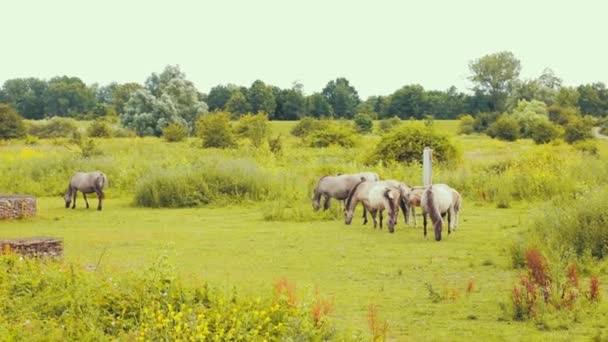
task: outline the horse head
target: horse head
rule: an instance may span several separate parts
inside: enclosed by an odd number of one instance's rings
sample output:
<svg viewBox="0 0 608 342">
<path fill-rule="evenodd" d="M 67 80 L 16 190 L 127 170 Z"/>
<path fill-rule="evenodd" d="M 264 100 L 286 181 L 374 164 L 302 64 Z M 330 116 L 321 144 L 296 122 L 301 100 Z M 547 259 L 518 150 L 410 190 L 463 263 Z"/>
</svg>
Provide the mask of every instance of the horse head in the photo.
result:
<svg viewBox="0 0 608 342">
<path fill-rule="evenodd" d="M 65 208 L 69 208 L 72 200 L 71 197 L 71 192 L 69 188 L 65 193 L 64 196 L 65 204 Z"/>
</svg>

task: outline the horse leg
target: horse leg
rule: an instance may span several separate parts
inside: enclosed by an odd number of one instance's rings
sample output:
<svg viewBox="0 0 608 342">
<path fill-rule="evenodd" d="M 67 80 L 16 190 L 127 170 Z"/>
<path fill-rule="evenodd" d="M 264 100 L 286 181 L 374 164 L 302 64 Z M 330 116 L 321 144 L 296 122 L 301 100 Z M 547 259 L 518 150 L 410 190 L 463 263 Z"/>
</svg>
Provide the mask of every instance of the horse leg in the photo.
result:
<svg viewBox="0 0 608 342">
<path fill-rule="evenodd" d="M 96 192 L 98 199 L 98 206 L 97 210 L 101 211 L 102 210 L 102 206 L 103 194 L 100 190 L 97 190 Z"/>
<path fill-rule="evenodd" d="M 76 205 L 77 191 L 78 190 L 74 190 L 73 195 L 73 200 L 72 209 L 75 209 Z"/>
<path fill-rule="evenodd" d="M 415 206 L 413 204 L 411 207 L 411 215 L 413 218 L 415 228 L 417 226 L 417 222 L 415 210 Z"/>
<path fill-rule="evenodd" d="M 85 193 L 83 191 L 83 196 L 86 204 L 86 208 L 89 209 L 89 204 Z"/>
<path fill-rule="evenodd" d="M 381 210 L 380 209 L 379 214 L 380 230 L 382 230 L 383 226 L 383 210 Z"/>
<path fill-rule="evenodd" d="M 450 234 L 452 229 L 454 229 L 455 231 L 454 222 L 455 217 L 454 212 L 454 210 L 451 206 L 450 209 L 448 211 L 448 234 Z"/>
<path fill-rule="evenodd" d="M 374 228 L 375 230 L 377 226 L 376 213 L 377 215 L 377 210 L 373 209 L 371 210 L 370 211 L 370 215 L 371 213 L 374 223 Z"/>
<path fill-rule="evenodd" d="M 367 214 L 366 215 L 367 211 L 365 207 L 366 206 L 363 206 L 363 220 L 364 218 L 363 224 L 366 225 L 368 223 Z"/>
<path fill-rule="evenodd" d="M 423 209 L 422 217 L 423 215 L 423 219 L 424 235 L 425 239 L 426 239 L 427 233 L 427 214 Z"/>
<path fill-rule="evenodd" d="M 330 199 L 329 195 L 325 194 L 324 197 L 324 210 L 330 209 L 329 208 L 329 203 Z"/>
</svg>

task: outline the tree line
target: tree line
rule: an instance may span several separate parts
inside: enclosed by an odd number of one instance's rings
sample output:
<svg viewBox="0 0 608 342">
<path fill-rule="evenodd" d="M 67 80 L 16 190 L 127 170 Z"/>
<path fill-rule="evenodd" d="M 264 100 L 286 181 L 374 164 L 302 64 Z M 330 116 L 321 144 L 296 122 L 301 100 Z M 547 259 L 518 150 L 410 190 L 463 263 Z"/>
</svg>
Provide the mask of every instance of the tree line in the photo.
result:
<svg viewBox="0 0 608 342">
<path fill-rule="evenodd" d="M 46 80 L 35 78 L 19 78 L 6 80 L 0 89 L 0 103 L 8 103 L 23 117 L 29 119 L 42 119 L 55 116 L 91 119 L 107 116 L 120 116 L 122 123 L 144 135 L 158 135 L 167 124 L 176 122 L 190 128 L 196 116 L 207 111 L 226 111 L 237 117 L 246 113 L 265 112 L 271 120 L 296 120 L 305 116 L 352 119 L 357 114 L 366 114 L 375 119 L 398 117 L 402 119 L 432 117 L 439 119 L 455 119 L 466 113 L 474 115 L 480 113 L 509 111 L 516 107 L 519 100 L 537 100 L 545 103 L 578 108 L 582 114 L 597 116 L 608 116 L 608 88 L 600 82 L 571 87 L 562 86 L 562 81 L 552 70 L 547 69 L 536 79 L 520 79 L 521 63 L 511 52 L 497 52 L 469 62 L 470 78 L 474 86 L 470 93 L 461 92 L 455 86 L 445 90 L 428 90 L 417 84 L 406 85 L 388 95 L 372 96 L 362 99 L 354 86 L 345 77 L 329 81 L 322 90 L 306 96 L 300 83 L 294 83 L 290 88 L 282 88 L 257 80 L 248 86 L 221 84 L 213 87 L 206 93 L 201 93 L 177 66 L 167 66 L 160 74 L 152 73 L 144 83 L 113 83 L 106 85 L 86 84 L 78 77 L 59 76 Z"/>
</svg>

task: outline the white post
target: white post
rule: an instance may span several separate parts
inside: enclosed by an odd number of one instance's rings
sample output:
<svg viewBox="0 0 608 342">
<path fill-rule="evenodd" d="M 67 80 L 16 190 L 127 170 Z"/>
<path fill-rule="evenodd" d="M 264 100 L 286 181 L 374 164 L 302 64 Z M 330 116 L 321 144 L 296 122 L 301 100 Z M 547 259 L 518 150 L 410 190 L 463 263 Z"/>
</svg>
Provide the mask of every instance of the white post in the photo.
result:
<svg viewBox="0 0 608 342">
<path fill-rule="evenodd" d="M 432 149 L 428 147 L 425 147 L 423 153 L 423 182 L 424 186 L 428 186 L 432 185 Z"/>
</svg>

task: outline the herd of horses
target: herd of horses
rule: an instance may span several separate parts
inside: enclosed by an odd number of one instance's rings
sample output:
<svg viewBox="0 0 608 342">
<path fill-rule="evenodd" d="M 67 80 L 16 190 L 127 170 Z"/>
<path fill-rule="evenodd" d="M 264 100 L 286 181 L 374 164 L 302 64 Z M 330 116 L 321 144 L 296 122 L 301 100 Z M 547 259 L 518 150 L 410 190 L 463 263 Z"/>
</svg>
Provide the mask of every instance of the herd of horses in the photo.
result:
<svg viewBox="0 0 608 342">
<path fill-rule="evenodd" d="M 368 223 L 367 212 L 371 214 L 375 229 L 378 225 L 378 217 L 381 230 L 383 226 L 383 212 L 387 211 L 387 224 L 389 232 L 393 233 L 398 220 L 399 208 L 403 212 L 405 224 L 409 224 L 411 216 L 416 227 L 415 207 L 421 207 L 423 219 L 424 236 L 427 237 L 427 215 L 433 224 L 436 240 L 440 242 L 443 220 L 447 215 L 448 227 L 448 233 L 457 228 L 462 201 L 461 195 L 454 189 L 445 184 L 435 184 L 427 187 L 421 186 L 411 187 L 404 183 L 396 180 L 381 180 L 377 173 L 370 172 L 363 172 L 352 174 L 344 174 L 323 176 L 317 182 L 312 200 L 312 204 L 315 211 L 320 209 L 322 199 L 324 211 L 329 208 L 330 199 L 336 199 L 344 202 L 344 210 L 345 224 L 350 225 L 358 202 L 363 204 L 363 224 Z M 64 194 L 65 207 L 75 209 L 76 205 L 77 192 L 81 191 L 88 209 L 89 205 L 86 195 L 96 193 L 98 200 L 98 210 L 102 210 L 102 203 L 105 196 L 103 189 L 109 183 L 106 175 L 98 170 L 89 173 L 77 172 L 71 177 L 68 187 Z"/>
<path fill-rule="evenodd" d="M 360 202 L 363 206 L 363 224 L 367 223 L 367 211 L 372 215 L 375 229 L 378 225 L 377 218 L 379 216 L 379 225 L 381 230 L 383 225 L 383 211 L 387 211 L 387 224 L 389 232 L 393 233 L 398 220 L 399 208 L 403 212 L 405 224 L 410 224 L 410 215 L 416 224 L 415 207 L 421 207 L 423 219 L 424 236 L 427 237 L 427 216 L 429 216 L 433 225 L 436 240 L 440 242 L 443 220 L 447 215 L 448 227 L 448 233 L 457 228 L 462 202 L 462 196 L 456 190 L 445 184 L 436 184 L 429 186 L 415 186 L 411 187 L 404 183 L 396 180 L 381 180 L 377 173 L 370 172 L 363 172 L 352 174 L 340 174 L 336 176 L 323 176 L 317 182 L 312 200 L 312 204 L 315 211 L 320 209 L 322 199 L 324 211 L 329 208 L 329 203 L 332 198 L 344 202 L 344 210 L 345 224 L 351 224 L 355 209 Z"/>
</svg>

